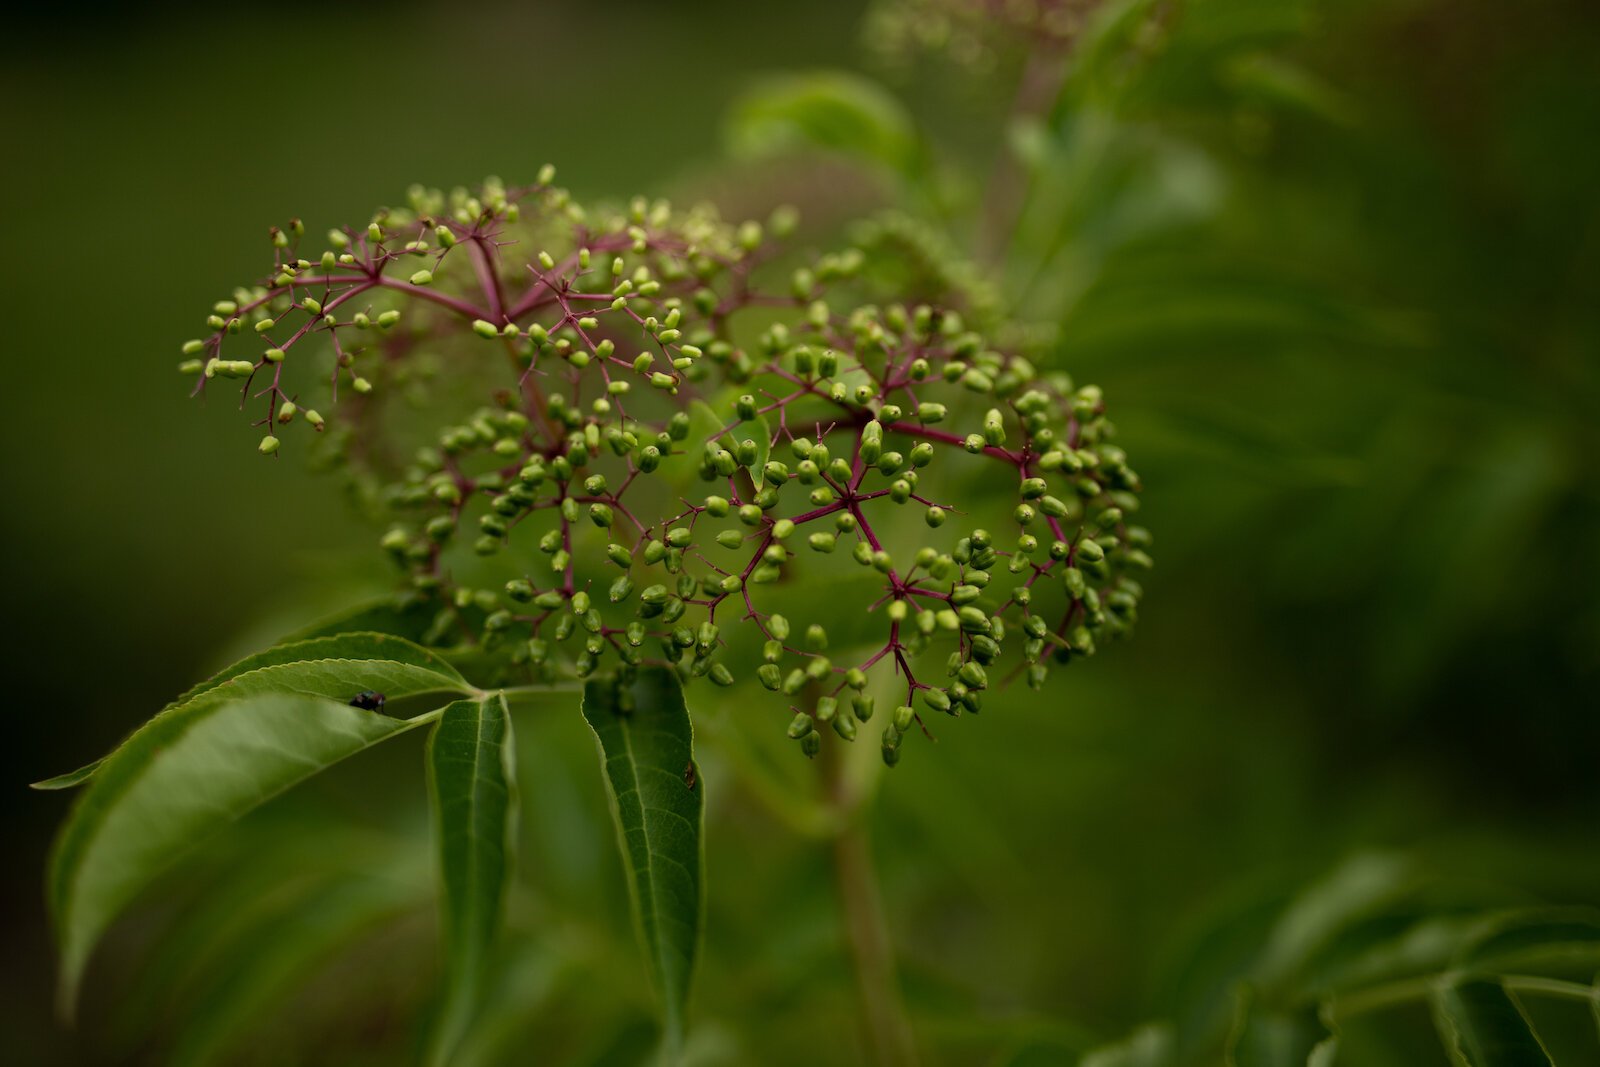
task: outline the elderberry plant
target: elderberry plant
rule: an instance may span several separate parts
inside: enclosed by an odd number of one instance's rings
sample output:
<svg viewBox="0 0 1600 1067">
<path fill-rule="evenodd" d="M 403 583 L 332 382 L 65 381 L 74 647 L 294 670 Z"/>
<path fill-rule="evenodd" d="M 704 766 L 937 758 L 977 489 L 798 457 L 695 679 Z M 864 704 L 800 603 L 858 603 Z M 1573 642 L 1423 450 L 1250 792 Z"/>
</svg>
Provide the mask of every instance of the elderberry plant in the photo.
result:
<svg viewBox="0 0 1600 1067">
<path fill-rule="evenodd" d="M 1099 389 L 1038 369 L 1033 332 L 1006 317 L 992 289 L 916 222 L 890 215 L 861 226 L 846 250 L 811 256 L 792 249 L 796 212 L 730 225 L 711 210 L 635 200 L 625 212 L 585 210 L 545 170 L 532 186 L 410 192 L 407 205 L 328 234 L 325 248 L 310 251 L 301 222 L 273 230 L 271 270 L 212 307 L 208 334 L 182 346 L 197 395 L 236 386 L 268 458 L 305 448 L 347 479 L 355 499 L 387 527 L 379 542 L 399 571 L 398 593 L 245 659 L 185 693 L 103 759 L 38 787 L 85 788 L 56 844 L 48 881 L 62 958 L 61 1003 L 70 1009 L 94 944 L 135 895 L 191 845 L 315 772 L 408 730 L 429 726 L 428 779 L 439 845 L 444 967 L 428 1062 L 451 1063 L 481 1006 L 508 891 L 516 808 L 510 711 L 514 700 L 578 687 L 599 748 L 670 1061 L 681 1047 L 701 913 L 703 794 L 682 683 L 699 677 L 724 687 L 751 676 L 774 695 L 744 705 L 816 756 L 828 731 L 849 742 L 871 730 L 889 767 L 926 713 L 978 712 L 990 687 L 1019 674 L 1030 684 L 1134 626 L 1151 535 L 1132 521 L 1141 483 L 1115 439 Z M 909 1062 L 889 992 L 863 982 L 876 1041 L 888 1059 Z M 854 928 L 873 923 L 859 863 L 844 894 Z"/>
<path fill-rule="evenodd" d="M 1029 684 L 1134 624 L 1151 535 L 1132 521 L 1140 480 L 1117 445 L 1101 393 L 996 345 L 997 316 L 948 287 L 949 304 L 907 298 L 861 247 L 783 264 L 794 212 L 732 226 L 709 211 L 636 200 L 625 213 L 589 212 L 550 182 L 549 171 L 533 187 L 411 191 L 406 209 L 380 210 L 366 226 L 330 231 L 323 251 L 306 251 L 302 224 L 272 230 L 274 261 L 265 280 L 215 305 L 208 336 L 183 346 L 200 393 L 240 378 L 241 405 L 258 413 L 267 455 L 297 426 L 317 433 L 390 525 L 380 542 L 403 572 L 410 600 L 435 612 L 424 644 L 478 647 L 527 683 L 663 661 L 721 686 L 750 671 L 794 713 L 787 734 L 815 755 L 823 725 L 851 741 L 875 718 L 868 675 L 886 668 L 899 677 L 896 707 L 880 720 L 883 757 L 892 766 L 922 713 L 977 711 L 996 671 L 1022 670 Z M 837 557 L 873 577 L 860 602 L 827 602 L 825 615 L 791 618 L 774 607 L 768 590 L 838 572 Z M 878 619 L 876 639 L 857 657 L 830 653 L 829 625 L 861 612 Z M 760 632 L 759 656 L 730 656 L 724 631 L 747 622 Z M 877 225 L 867 243 L 894 247 L 903 227 Z M 996 514 L 991 497 L 1000 486 L 1012 502 Z"/>
</svg>

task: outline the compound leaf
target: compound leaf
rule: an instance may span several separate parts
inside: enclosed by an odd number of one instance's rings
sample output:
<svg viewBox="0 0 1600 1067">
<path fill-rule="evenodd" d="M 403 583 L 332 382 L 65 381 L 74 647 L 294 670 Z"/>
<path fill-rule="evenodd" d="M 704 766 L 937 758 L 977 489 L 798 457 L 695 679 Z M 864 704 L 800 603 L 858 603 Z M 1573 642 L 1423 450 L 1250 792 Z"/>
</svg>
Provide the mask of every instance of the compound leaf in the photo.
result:
<svg viewBox="0 0 1600 1067">
<path fill-rule="evenodd" d="M 434 718 L 429 715 L 406 721 L 349 705 L 352 695 L 371 688 L 391 697 L 471 689 L 451 667 L 409 642 L 380 635 L 350 635 L 285 645 L 241 662 L 185 696 L 144 725 L 96 768 L 55 843 L 47 885 L 61 956 L 60 996 L 63 1009 L 70 1011 L 87 957 L 106 927 L 139 890 L 187 848 L 297 782 L 362 749 Z M 319 657 L 285 662 L 290 655 Z"/>
</svg>

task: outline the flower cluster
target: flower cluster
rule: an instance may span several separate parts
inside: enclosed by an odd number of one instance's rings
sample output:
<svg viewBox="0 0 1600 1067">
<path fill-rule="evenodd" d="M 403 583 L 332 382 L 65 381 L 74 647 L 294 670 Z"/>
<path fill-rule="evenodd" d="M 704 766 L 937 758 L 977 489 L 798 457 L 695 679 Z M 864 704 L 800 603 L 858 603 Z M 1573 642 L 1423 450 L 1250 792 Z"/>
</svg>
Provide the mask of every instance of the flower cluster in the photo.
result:
<svg viewBox="0 0 1600 1067">
<path fill-rule="evenodd" d="M 302 224 L 271 232 L 276 259 L 269 277 L 214 307 L 209 336 L 184 346 L 199 391 L 240 378 L 242 403 L 257 406 L 267 455 L 297 426 L 314 430 L 390 524 L 380 543 L 405 573 L 409 598 L 434 613 L 427 643 L 481 651 L 501 669 L 537 680 L 659 660 L 723 686 L 751 673 L 795 712 L 787 732 L 814 755 L 827 728 L 851 740 L 875 717 L 869 674 L 894 672 L 894 707 L 880 715 L 883 755 L 891 765 L 923 713 L 979 711 L 985 691 L 1011 670 L 1040 685 L 1049 665 L 1085 655 L 1134 624 L 1150 534 L 1132 522 L 1140 481 L 1113 437 L 1101 394 L 991 344 L 981 308 L 894 258 L 907 227 L 889 222 L 869 231 L 873 246 L 802 258 L 781 248 L 797 220 L 782 209 L 764 223 L 727 224 L 707 207 L 684 211 L 640 200 L 617 214 L 588 213 L 545 170 L 537 184 L 517 190 L 492 181 L 476 192 L 412 189 L 408 208 L 380 211 L 367 226 L 329 232 L 326 251 L 305 254 Z"/>
</svg>

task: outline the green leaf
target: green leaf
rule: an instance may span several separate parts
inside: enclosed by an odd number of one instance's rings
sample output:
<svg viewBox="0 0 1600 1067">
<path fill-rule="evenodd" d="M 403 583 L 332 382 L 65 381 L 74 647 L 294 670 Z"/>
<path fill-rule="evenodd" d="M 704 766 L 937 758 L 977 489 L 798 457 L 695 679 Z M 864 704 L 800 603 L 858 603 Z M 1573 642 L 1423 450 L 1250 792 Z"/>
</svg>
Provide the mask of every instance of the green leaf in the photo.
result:
<svg viewBox="0 0 1600 1067">
<path fill-rule="evenodd" d="M 1552 1061 L 1517 1004 L 1501 984 L 1493 981 L 1474 980 L 1462 982 L 1440 982 L 1431 994 L 1435 1025 L 1452 1063 L 1458 1067 L 1553 1067 Z"/>
<path fill-rule="evenodd" d="M 1593 964 L 1600 961 L 1600 920 L 1593 911 L 1574 909 L 1522 909 L 1495 916 L 1484 924 L 1455 958 L 1457 969 L 1481 973 L 1493 970 L 1500 973 L 1567 964 Z"/>
<path fill-rule="evenodd" d="M 682 1048 L 687 1001 L 698 944 L 702 908 L 703 854 L 702 840 L 703 788 L 693 762 L 691 723 L 678 677 L 670 668 L 651 667 L 639 671 L 631 682 L 592 678 L 585 687 L 582 713 L 599 741 L 613 814 L 616 821 L 638 929 L 662 1004 L 666 1047 L 671 1058 Z"/>
<path fill-rule="evenodd" d="M 451 1062 L 484 995 L 484 978 L 503 913 L 509 869 L 515 809 L 514 768 L 510 721 L 505 697 L 499 694 L 483 700 L 462 700 L 446 707 L 430 737 L 428 759 L 430 785 L 437 828 L 444 894 L 445 992 L 429 1061 L 437 1065 Z"/>
<path fill-rule="evenodd" d="M 60 996 L 63 1008 L 70 1011 L 87 957 L 106 926 L 148 881 L 191 845 L 295 783 L 368 746 L 433 718 L 429 715 L 405 721 L 348 705 L 351 695 L 371 688 L 393 696 L 471 689 L 448 664 L 404 641 L 379 635 L 352 635 L 286 645 L 246 660 L 192 691 L 139 729 L 100 765 L 56 840 L 47 889 L 61 952 Z M 280 663 L 288 655 L 325 657 Z"/>
<path fill-rule="evenodd" d="M 1304 1005 L 1291 1008 L 1278 1008 L 1260 1002 L 1250 988 L 1240 990 L 1233 1032 L 1230 1037 L 1226 1062 L 1232 1067 L 1273 1067 L 1308 1064 L 1319 1046 L 1334 1036 L 1319 1016 L 1316 1005 Z"/>
<path fill-rule="evenodd" d="M 182 1018 L 198 1029 L 211 1017 L 210 1003 L 223 987 L 244 985 L 258 955 L 279 949 L 278 940 L 293 941 L 320 927 L 312 913 L 324 898 L 355 882 L 404 891 L 410 911 L 422 915 L 436 903 L 432 857 L 417 850 L 414 834 L 376 832 L 370 827 L 335 819 L 318 819 L 315 833 L 306 833 L 307 806 L 281 802 L 234 826 L 186 865 L 181 886 L 173 879 L 163 880 L 161 903 L 140 917 L 144 934 L 153 939 L 150 951 L 141 957 L 138 984 L 119 991 L 115 1011 L 95 1024 L 124 1046 L 146 1043 L 164 1018 Z M 288 979 L 293 988 L 306 984 L 297 977 Z"/>
<path fill-rule="evenodd" d="M 300 692 L 346 700 L 366 688 L 392 696 L 431 691 L 428 686 L 416 687 L 417 679 L 432 683 L 431 688 L 459 692 L 471 689 L 457 669 L 437 655 L 396 636 L 380 633 L 346 633 L 283 643 L 241 660 L 183 693 L 158 714 L 165 715 L 207 693 L 230 685 L 239 692 Z M 339 664 L 357 660 L 396 664 L 401 670 L 369 678 L 370 684 L 353 685 Z M 55 790 L 75 787 L 92 778 L 105 761 L 104 757 L 74 771 L 32 785 L 37 790 Z M 271 668 L 301 668 L 313 663 L 327 664 L 329 670 L 267 670 Z"/>
<path fill-rule="evenodd" d="M 104 756 L 73 771 L 31 784 L 30 788 L 42 791 L 49 791 L 71 789 L 89 780 L 96 772 L 104 761 Z"/>
<path fill-rule="evenodd" d="M 169 1060 L 169 1067 L 197 1067 L 238 1062 L 240 1047 L 254 1036 L 270 1039 L 261 1024 L 341 953 L 413 909 L 418 902 L 414 885 L 382 869 L 324 885 L 312 901 L 252 931 L 231 957 L 236 966 L 219 976 L 185 1012 L 186 1024 Z"/>
<path fill-rule="evenodd" d="M 764 79 L 734 104 L 726 124 L 725 139 L 732 153 L 757 157 L 791 152 L 808 147 L 819 148 L 878 164 L 916 181 L 925 158 L 913 121 L 901 103 L 882 86 L 858 75 L 836 71 L 816 71 Z"/>
<path fill-rule="evenodd" d="M 399 668 L 394 677 L 433 682 L 436 689 L 463 692 L 471 688 L 457 670 L 440 656 L 403 638 L 380 632 L 351 632 L 286 642 L 241 660 L 177 698 L 166 710 L 178 707 L 203 694 L 233 683 L 242 690 L 294 691 L 347 699 L 364 688 L 385 692 L 388 696 L 430 691 L 403 681 L 385 683 L 381 677 L 357 689 L 342 681 L 340 662 L 361 661 L 392 664 Z M 293 668 L 270 674 L 272 668 Z M 319 670 L 319 664 L 327 664 L 330 670 Z M 394 693 L 382 687 L 391 683 Z"/>
<path fill-rule="evenodd" d="M 1377 913 L 1414 888 L 1415 874 L 1407 862 L 1385 853 L 1356 856 L 1302 893 L 1280 918 L 1256 966 L 1253 979 L 1259 988 L 1276 991 L 1290 987 L 1315 957 L 1359 919 Z"/>
<path fill-rule="evenodd" d="M 1175 1060 L 1173 1035 L 1169 1027 L 1163 1024 L 1147 1024 L 1137 1029 L 1127 1038 L 1114 1044 L 1102 1046 L 1086 1054 L 1079 1063 L 1079 1067 L 1171 1067 Z"/>
<path fill-rule="evenodd" d="M 579 977 L 568 946 L 561 944 L 562 938 L 545 930 L 534 936 L 511 942 L 497 957 L 495 967 L 485 985 L 485 997 L 455 1056 L 455 1067 L 492 1067 L 515 1062 L 540 1040 L 543 1011 Z"/>
<path fill-rule="evenodd" d="M 691 421 L 689 441 L 691 448 L 697 449 L 713 439 L 733 452 L 740 440 L 753 439 L 757 447 L 756 459 L 746 468 L 755 487 L 762 485 L 762 470 L 770 458 L 772 434 L 765 416 L 760 416 L 749 422 L 719 416 L 715 407 L 700 398 L 690 401 L 689 410 Z M 733 391 L 729 391 L 729 399 L 738 394 Z"/>
<path fill-rule="evenodd" d="M 756 445 L 756 458 L 747 468 L 756 489 L 763 485 L 763 471 L 771 456 L 772 435 L 766 416 L 758 415 L 753 421 L 741 424 L 735 435 L 740 440 L 748 438 L 754 440 Z"/>
<path fill-rule="evenodd" d="M 63 1010 L 70 1011 L 87 957 L 104 929 L 141 888 L 191 846 L 279 792 L 327 766 L 423 721 L 394 719 L 344 703 L 279 692 L 236 700 L 214 697 L 199 700 L 153 721 L 105 761 L 57 840 L 50 873 L 49 895 L 61 954 L 60 996 Z"/>
</svg>

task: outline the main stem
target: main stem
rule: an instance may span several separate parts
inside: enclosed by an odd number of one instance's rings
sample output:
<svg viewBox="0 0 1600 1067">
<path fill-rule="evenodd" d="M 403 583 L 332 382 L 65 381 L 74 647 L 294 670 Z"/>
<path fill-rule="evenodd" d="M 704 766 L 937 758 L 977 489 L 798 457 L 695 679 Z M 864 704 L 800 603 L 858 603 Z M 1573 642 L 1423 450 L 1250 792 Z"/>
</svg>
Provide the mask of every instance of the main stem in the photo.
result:
<svg viewBox="0 0 1600 1067">
<path fill-rule="evenodd" d="M 862 1007 L 862 1018 L 873 1062 L 881 1067 L 916 1067 L 918 1058 L 909 1021 L 900 993 L 892 946 L 872 858 L 866 818 L 844 772 L 844 763 L 837 744 L 825 744 L 823 753 L 832 801 L 843 817 L 841 828 L 833 840 L 833 864 L 847 939 L 853 957 Z"/>
</svg>

